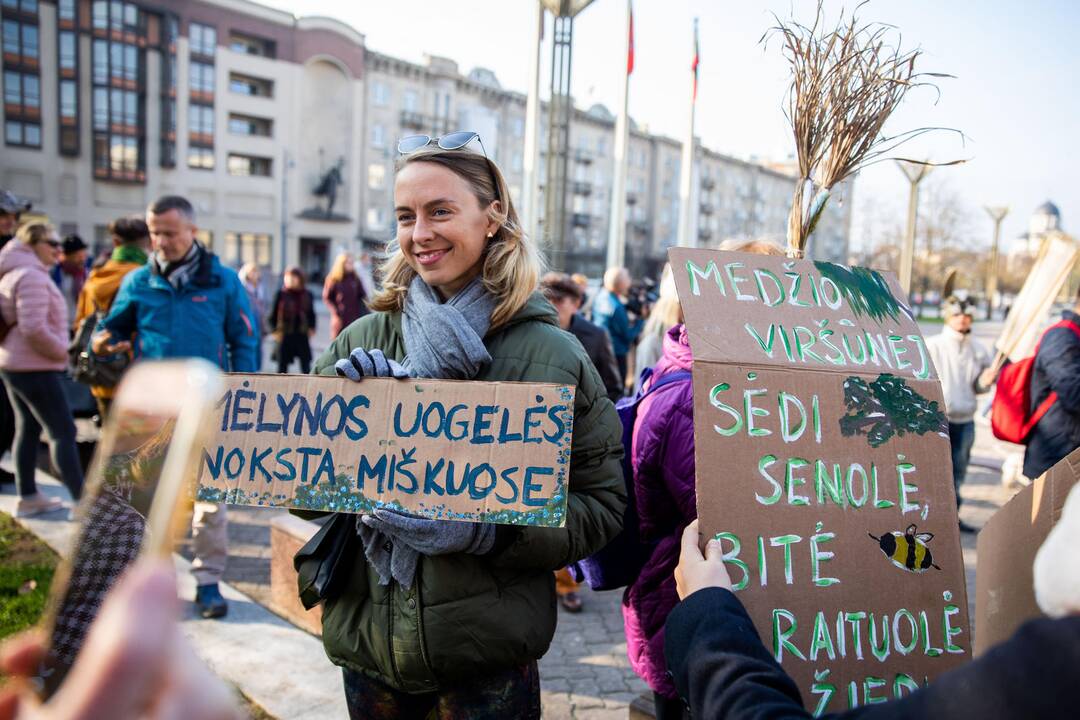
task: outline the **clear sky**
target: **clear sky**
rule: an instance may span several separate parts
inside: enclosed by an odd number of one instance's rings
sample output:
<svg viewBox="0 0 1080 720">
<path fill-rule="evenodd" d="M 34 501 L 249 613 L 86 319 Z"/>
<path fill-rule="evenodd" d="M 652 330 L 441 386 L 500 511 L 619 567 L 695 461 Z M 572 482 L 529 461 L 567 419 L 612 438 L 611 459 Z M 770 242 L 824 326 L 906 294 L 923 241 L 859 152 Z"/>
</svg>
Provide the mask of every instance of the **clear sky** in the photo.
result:
<svg viewBox="0 0 1080 720">
<path fill-rule="evenodd" d="M 1080 3 L 1073 0 L 874 0 L 863 7 L 860 17 L 894 24 L 903 34 L 903 47 L 922 46 L 922 70 L 955 74 L 956 78 L 940 80 L 941 98 L 936 104 L 932 90 L 914 91 L 885 129 L 895 132 L 928 125 L 958 128 L 968 137 L 964 144 L 945 132 L 906 147 L 903 154 L 940 160 L 970 158 L 966 165 L 934 171 L 969 206 L 972 237 L 989 242 L 992 224 L 979 205 L 1004 204 L 1013 208 L 1002 229 L 1005 242 L 1024 231 L 1033 208 L 1050 198 L 1060 207 L 1066 231 L 1080 232 L 1080 94 L 1076 89 L 1080 66 L 1080 46 L 1074 33 L 1080 26 Z M 637 123 L 679 140 L 685 134 L 693 17 L 699 17 L 701 58 L 696 132 L 707 146 L 742 157 L 785 158 L 794 148 L 781 109 L 789 75 L 775 40 L 764 48 L 758 41 L 774 22 L 772 13 L 812 20 L 815 0 L 634 0 L 636 66 L 630 85 L 630 113 Z M 352 24 L 375 50 L 421 63 L 425 52 L 453 58 L 465 73 L 475 65 L 493 69 L 504 87 L 525 92 L 528 82 L 529 55 L 535 30 L 535 2 L 524 0 L 263 0 L 267 4 L 301 15 L 328 15 Z M 625 0 L 596 0 L 575 20 L 572 89 L 579 106 L 601 101 L 614 111 L 625 60 L 622 54 Z M 900 218 L 906 204 L 907 182 L 891 162 L 866 171 L 856 185 L 854 237 L 858 238 L 862 214 L 888 212 Z M 542 94 L 549 84 L 550 32 L 543 54 Z M 857 3 L 825 0 L 830 16 Z"/>
</svg>

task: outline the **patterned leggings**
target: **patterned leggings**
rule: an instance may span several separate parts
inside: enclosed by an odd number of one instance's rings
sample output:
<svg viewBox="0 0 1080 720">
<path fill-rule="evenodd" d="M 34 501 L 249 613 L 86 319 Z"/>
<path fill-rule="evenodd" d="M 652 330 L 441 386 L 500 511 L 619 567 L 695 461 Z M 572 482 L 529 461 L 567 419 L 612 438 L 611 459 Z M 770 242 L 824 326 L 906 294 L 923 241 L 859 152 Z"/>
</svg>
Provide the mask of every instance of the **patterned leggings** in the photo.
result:
<svg viewBox="0 0 1080 720">
<path fill-rule="evenodd" d="M 526 720 L 539 720 L 541 713 L 541 699 L 537 663 L 533 662 L 527 665 L 486 674 L 483 678 L 440 691 L 420 694 L 410 694 L 398 691 L 366 675 L 347 669 L 343 670 L 346 700 L 351 720 L 378 718 L 405 720 L 500 720 L 507 718 Z"/>
</svg>

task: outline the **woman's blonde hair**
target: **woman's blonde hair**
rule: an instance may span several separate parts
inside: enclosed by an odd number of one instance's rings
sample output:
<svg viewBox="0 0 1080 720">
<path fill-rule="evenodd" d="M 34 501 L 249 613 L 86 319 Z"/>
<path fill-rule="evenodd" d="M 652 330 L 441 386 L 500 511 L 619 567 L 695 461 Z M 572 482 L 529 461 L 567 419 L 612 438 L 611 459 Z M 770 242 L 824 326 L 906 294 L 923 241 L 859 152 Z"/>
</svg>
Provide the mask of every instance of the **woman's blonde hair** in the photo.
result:
<svg viewBox="0 0 1080 720">
<path fill-rule="evenodd" d="M 46 240 L 55 233 L 55 229 L 51 224 L 40 222 L 28 222 L 20 226 L 16 232 L 16 239 L 20 242 L 27 245 L 33 245 Z"/>
<path fill-rule="evenodd" d="M 658 299 L 651 309 L 644 328 L 642 332 L 644 336 L 658 335 L 663 336 L 673 327 L 683 321 L 682 309 L 679 300 L 674 277 L 670 264 L 665 264 L 661 277 L 659 288 Z"/>
<path fill-rule="evenodd" d="M 343 252 L 336 257 L 331 269 L 325 279 L 325 284 L 328 285 L 342 281 L 347 272 L 353 269 L 354 260 L 351 254 Z"/>
<path fill-rule="evenodd" d="M 491 327 L 495 328 L 505 324 L 527 303 L 530 296 L 537 290 L 543 264 L 536 246 L 523 232 L 505 180 L 497 165 L 484 156 L 469 150 L 446 150 L 432 145 L 398 158 L 395 173 L 414 162 L 429 162 L 445 167 L 468 182 L 481 208 L 488 208 L 489 217 L 500 226 L 486 244 L 481 277 L 485 287 L 496 299 L 496 306 L 492 313 Z M 396 240 L 390 244 L 388 257 L 382 265 L 383 289 L 371 301 L 370 306 L 374 311 L 393 312 L 402 311 L 409 287 L 416 273 L 406 260 Z"/>
</svg>

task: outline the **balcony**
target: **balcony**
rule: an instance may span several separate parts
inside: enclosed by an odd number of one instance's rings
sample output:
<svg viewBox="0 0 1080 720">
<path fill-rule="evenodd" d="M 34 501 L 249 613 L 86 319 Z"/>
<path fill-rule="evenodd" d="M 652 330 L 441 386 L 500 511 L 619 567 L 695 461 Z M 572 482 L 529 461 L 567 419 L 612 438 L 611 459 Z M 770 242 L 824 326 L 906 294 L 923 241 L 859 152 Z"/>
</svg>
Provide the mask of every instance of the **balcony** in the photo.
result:
<svg viewBox="0 0 1080 720">
<path fill-rule="evenodd" d="M 701 186 L 702 190 L 709 191 L 713 190 L 716 186 L 716 181 L 710 177 L 703 177 L 701 181 Z"/>
<path fill-rule="evenodd" d="M 574 227 L 580 227 L 585 228 L 591 226 L 591 216 L 585 213 L 573 213 L 571 216 L 571 225 Z"/>
<path fill-rule="evenodd" d="M 424 130 L 427 125 L 427 121 L 423 114 L 412 111 L 404 110 L 401 113 L 401 127 L 405 129 Z"/>
<path fill-rule="evenodd" d="M 700 203 L 700 213 L 707 216 L 712 215 L 715 211 L 715 207 L 710 203 Z"/>
<path fill-rule="evenodd" d="M 592 183 L 581 181 L 574 181 L 571 185 L 572 194 L 584 196 L 590 196 L 592 193 Z"/>
<path fill-rule="evenodd" d="M 711 229 L 707 228 L 700 228 L 698 232 L 698 236 L 700 241 L 707 242 L 712 239 L 713 233 Z"/>
<path fill-rule="evenodd" d="M 638 195 L 633 192 L 628 192 L 626 195 L 626 204 L 629 206 L 635 206 L 638 201 Z"/>
<path fill-rule="evenodd" d="M 587 165 L 592 163 L 593 159 L 592 155 L 587 151 L 580 149 L 578 149 L 573 152 L 573 158 L 576 162 Z"/>
</svg>

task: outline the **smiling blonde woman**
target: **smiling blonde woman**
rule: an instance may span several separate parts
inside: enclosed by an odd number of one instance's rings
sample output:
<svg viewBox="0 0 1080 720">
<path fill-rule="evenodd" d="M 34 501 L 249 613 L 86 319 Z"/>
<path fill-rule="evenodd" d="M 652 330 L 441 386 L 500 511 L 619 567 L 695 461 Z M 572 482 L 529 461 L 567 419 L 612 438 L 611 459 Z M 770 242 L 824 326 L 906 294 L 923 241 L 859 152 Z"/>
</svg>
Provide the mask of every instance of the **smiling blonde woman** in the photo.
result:
<svg viewBox="0 0 1080 720">
<path fill-rule="evenodd" d="M 353 717 L 540 717 L 540 693 L 536 661 L 547 651 L 558 619 L 552 572 L 601 548 L 619 531 L 626 498 L 621 473 L 621 426 L 601 381 L 579 343 L 558 327 L 555 311 L 537 290 L 541 264 L 534 244 L 522 233 L 501 171 L 484 156 L 463 147 L 479 137 L 472 133 L 455 133 L 440 139 L 402 144 L 394 188 L 397 234 L 384 269 L 384 290 L 371 301 L 372 312 L 346 329 L 315 364 L 315 372 L 359 379 L 375 375 L 556 383 L 576 385 L 567 521 L 562 529 L 426 520 L 380 509 L 355 525 L 365 549 L 354 561 L 339 597 L 324 598 L 323 641 L 330 659 L 344 668 L 347 700 Z"/>
</svg>

